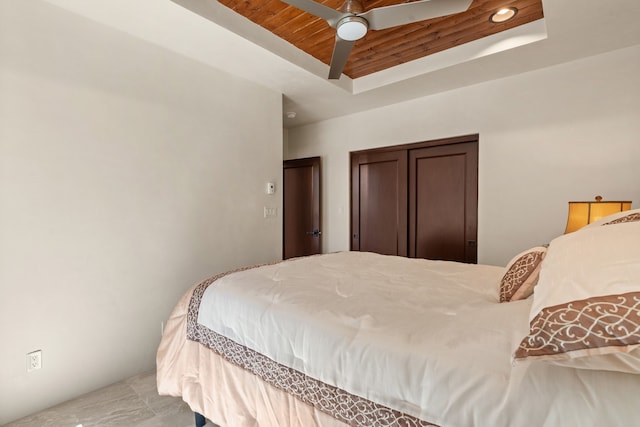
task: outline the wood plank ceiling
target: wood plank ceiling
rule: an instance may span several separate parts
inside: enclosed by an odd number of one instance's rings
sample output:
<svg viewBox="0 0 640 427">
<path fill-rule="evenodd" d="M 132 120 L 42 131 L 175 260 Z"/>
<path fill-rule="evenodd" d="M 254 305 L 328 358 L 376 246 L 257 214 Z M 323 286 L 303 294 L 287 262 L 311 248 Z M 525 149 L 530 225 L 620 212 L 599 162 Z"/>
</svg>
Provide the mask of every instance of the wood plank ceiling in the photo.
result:
<svg viewBox="0 0 640 427">
<path fill-rule="evenodd" d="M 542 0 L 474 0 L 466 12 L 378 31 L 369 31 L 365 37 L 356 43 L 344 70 L 344 74 L 354 79 L 500 32 L 543 18 Z M 323 20 L 278 0 L 219 0 L 219 2 L 323 62 L 329 65 L 331 59 L 336 31 Z M 518 13 L 512 20 L 497 24 L 490 22 L 490 16 L 502 7 L 517 7 Z M 366 9 L 402 3 L 398 0 L 364 0 L 363 5 Z M 340 9 L 345 0 L 321 0 L 318 2 L 335 9 Z"/>
</svg>

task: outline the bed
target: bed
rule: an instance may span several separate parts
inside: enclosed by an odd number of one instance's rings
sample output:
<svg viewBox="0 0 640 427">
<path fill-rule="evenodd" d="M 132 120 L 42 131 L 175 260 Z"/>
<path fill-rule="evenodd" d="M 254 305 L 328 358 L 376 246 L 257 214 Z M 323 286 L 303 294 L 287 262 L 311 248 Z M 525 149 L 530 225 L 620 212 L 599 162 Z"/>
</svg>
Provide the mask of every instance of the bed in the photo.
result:
<svg viewBox="0 0 640 427">
<path fill-rule="evenodd" d="M 180 299 L 169 318 L 157 355 L 157 384 L 161 395 L 181 396 L 195 412 L 223 427 L 256 426 L 446 426 L 626 426 L 638 421 L 640 411 L 640 209 L 607 217 L 586 227 L 515 255 L 506 267 L 396 257 L 363 252 L 342 252 L 305 257 L 219 274 L 193 287 Z"/>
</svg>

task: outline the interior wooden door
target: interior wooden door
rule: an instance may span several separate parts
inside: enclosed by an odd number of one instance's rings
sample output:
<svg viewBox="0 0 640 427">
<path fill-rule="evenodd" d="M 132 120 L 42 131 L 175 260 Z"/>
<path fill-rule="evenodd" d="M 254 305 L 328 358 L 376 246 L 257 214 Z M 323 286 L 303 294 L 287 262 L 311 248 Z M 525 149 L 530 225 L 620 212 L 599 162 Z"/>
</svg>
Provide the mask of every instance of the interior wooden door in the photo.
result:
<svg viewBox="0 0 640 427">
<path fill-rule="evenodd" d="M 382 254 L 407 256 L 407 159 L 406 150 L 385 152 L 353 153 L 351 168 L 352 172 L 351 209 L 352 220 L 351 229 L 351 250 L 368 251 Z"/>
<path fill-rule="evenodd" d="M 477 233 L 477 196 L 478 154 L 477 141 L 415 149 L 409 150 L 409 257 L 415 257 L 476 263 L 477 259 L 476 237 Z"/>
<path fill-rule="evenodd" d="M 320 189 L 321 177 L 321 164 L 320 157 L 309 158 L 283 161 L 283 259 L 322 253 L 321 233 L 321 193 Z"/>
</svg>

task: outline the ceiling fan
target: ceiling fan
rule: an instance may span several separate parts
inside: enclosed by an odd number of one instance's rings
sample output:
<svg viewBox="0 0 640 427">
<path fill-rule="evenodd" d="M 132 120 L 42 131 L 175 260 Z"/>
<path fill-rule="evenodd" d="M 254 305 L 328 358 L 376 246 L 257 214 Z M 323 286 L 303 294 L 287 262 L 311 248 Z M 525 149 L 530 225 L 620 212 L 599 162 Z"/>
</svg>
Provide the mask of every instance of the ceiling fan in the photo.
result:
<svg viewBox="0 0 640 427">
<path fill-rule="evenodd" d="M 329 79 L 339 79 L 346 64 L 355 42 L 365 36 L 368 30 L 380 30 L 434 18 L 466 11 L 473 0 L 421 0 L 389 6 L 374 8 L 365 12 L 360 0 L 347 0 L 339 11 L 312 0 L 282 0 L 283 2 L 326 20 L 330 26 L 336 29 L 336 35 L 334 48 L 330 64 Z"/>
</svg>

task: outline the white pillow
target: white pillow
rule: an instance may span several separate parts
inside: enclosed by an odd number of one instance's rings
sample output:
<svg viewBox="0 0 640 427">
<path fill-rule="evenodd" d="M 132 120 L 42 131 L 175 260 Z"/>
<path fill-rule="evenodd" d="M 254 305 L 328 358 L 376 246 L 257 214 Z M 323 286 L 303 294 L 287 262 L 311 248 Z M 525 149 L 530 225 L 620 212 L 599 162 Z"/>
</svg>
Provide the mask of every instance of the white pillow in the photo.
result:
<svg viewBox="0 0 640 427">
<path fill-rule="evenodd" d="M 604 226 L 592 227 L 558 237 L 551 242 L 543 262 L 530 313 L 530 333 L 523 339 L 514 356 L 514 361 L 535 360 L 546 360 L 553 363 L 580 368 L 609 370 L 640 373 L 640 222 L 624 222 Z"/>
</svg>

